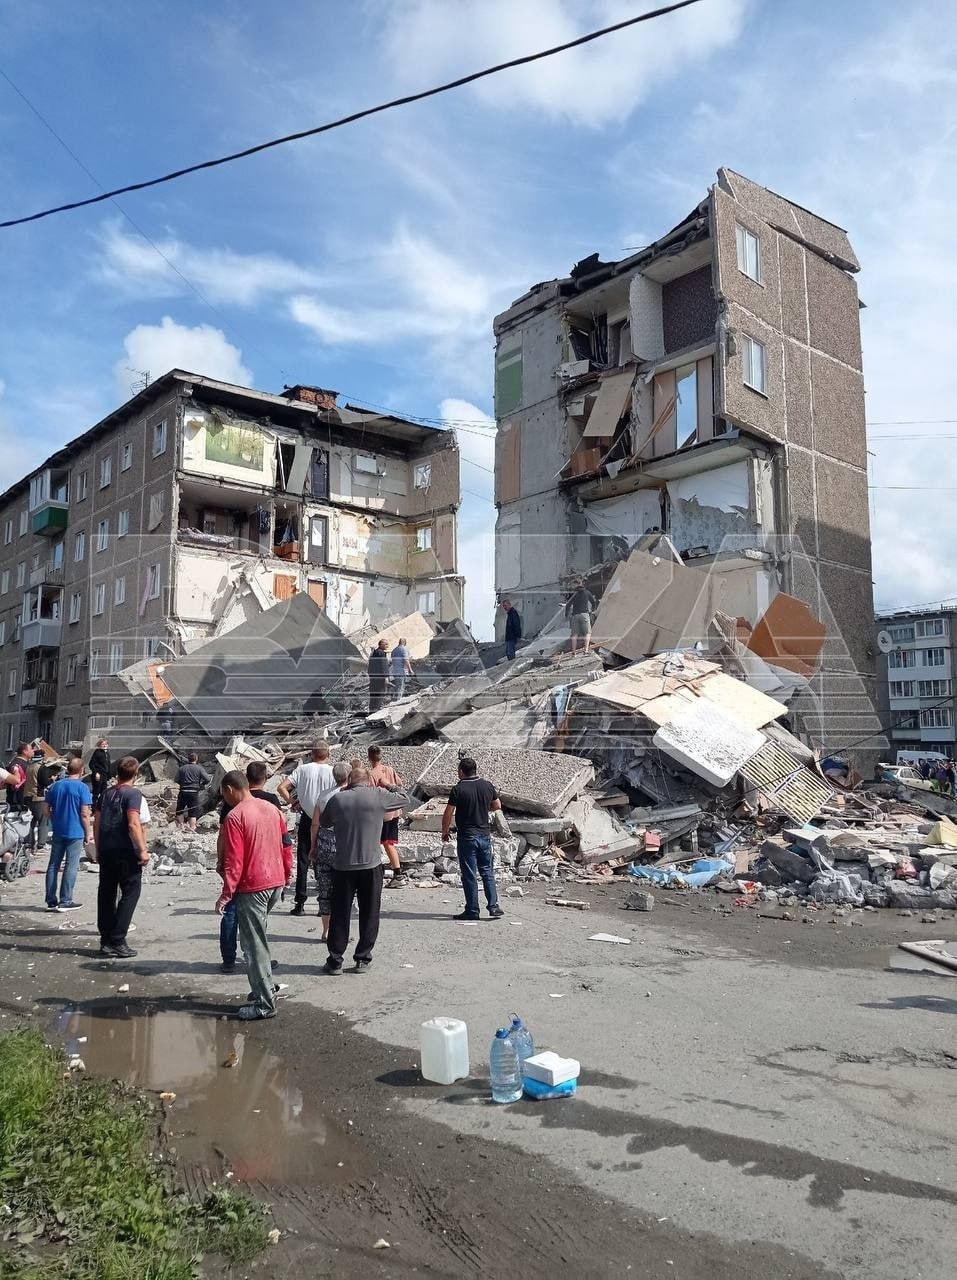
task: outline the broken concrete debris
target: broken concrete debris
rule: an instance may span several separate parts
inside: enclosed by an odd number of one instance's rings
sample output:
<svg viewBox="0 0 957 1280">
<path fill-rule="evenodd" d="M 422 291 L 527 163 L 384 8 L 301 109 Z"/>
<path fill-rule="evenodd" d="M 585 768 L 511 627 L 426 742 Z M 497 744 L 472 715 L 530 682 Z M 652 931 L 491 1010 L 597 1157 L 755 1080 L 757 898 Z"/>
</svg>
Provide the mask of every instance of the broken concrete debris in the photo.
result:
<svg viewBox="0 0 957 1280">
<path fill-rule="evenodd" d="M 622 905 L 649 912 L 660 887 L 665 896 L 724 889 L 735 904 L 770 902 L 785 906 L 892 907 L 920 912 L 957 908 L 957 825 L 886 771 L 866 789 L 851 766 L 835 771 L 833 745 L 823 763 L 799 711 L 821 664 L 823 628 L 801 601 L 778 594 L 753 628 L 719 610 L 719 586 L 658 545 L 601 567 L 598 615 L 589 652 L 576 651 L 561 618 L 508 663 L 497 646 L 477 644 L 463 622 L 433 625 L 417 614 L 397 619 L 382 631 L 344 636 L 306 595 L 282 602 L 244 626 L 163 664 L 160 707 L 155 671 L 137 685 L 164 716 L 163 733 L 143 755 L 144 788 L 152 806 L 151 842 L 157 874 L 198 873 L 215 866 L 218 788 L 224 772 L 256 760 L 266 763 L 272 792 L 319 738 L 328 742 L 334 760 L 364 760 L 372 743 L 420 801 L 400 822 L 399 858 L 410 886 L 449 886 L 460 882 L 454 846 L 441 841 L 442 818 L 461 756 L 470 755 L 499 792 L 504 809 L 493 830 L 493 861 L 504 892 L 518 896 L 529 879 L 551 881 L 550 904 L 584 910 L 588 904 L 562 892 L 561 883 L 606 881 L 622 874 L 645 882 Z M 365 656 L 382 634 L 406 637 L 416 659 L 406 695 L 369 714 Z M 181 831 L 173 825 L 176 771 L 188 749 L 199 749 L 214 777 L 198 832 Z"/>
</svg>

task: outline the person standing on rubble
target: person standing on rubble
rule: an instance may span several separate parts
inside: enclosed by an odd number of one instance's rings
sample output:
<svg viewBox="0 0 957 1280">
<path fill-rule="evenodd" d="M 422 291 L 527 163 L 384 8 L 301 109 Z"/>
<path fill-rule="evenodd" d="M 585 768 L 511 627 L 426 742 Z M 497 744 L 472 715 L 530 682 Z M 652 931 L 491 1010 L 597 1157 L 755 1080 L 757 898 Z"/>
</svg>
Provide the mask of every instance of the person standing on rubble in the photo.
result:
<svg viewBox="0 0 957 1280">
<path fill-rule="evenodd" d="M 176 778 L 179 789 L 175 818 L 177 827 L 188 826 L 189 831 L 195 831 L 200 813 L 200 794 L 203 789 L 209 787 L 212 781 L 210 774 L 199 764 L 199 757 L 197 751 L 190 751 L 187 756 L 187 762 L 178 769 Z"/>
<path fill-rule="evenodd" d="M 571 638 L 571 651 L 574 655 L 581 645 L 583 652 L 587 653 L 590 647 L 591 629 L 591 616 L 596 607 L 596 601 L 580 579 L 565 606 L 565 614 L 569 621 Z"/>
<path fill-rule="evenodd" d="M 317 804 L 312 821 L 312 861 L 316 882 L 318 913 L 322 919 L 323 931 L 319 942 L 327 942 L 330 927 L 334 861 L 336 849 L 335 834 L 333 828 L 321 828 L 321 811 Z M 333 765 L 333 775 L 339 791 L 346 785 L 352 771 L 350 765 L 343 760 Z"/>
<path fill-rule="evenodd" d="M 88 766 L 91 774 L 91 788 L 94 811 L 98 810 L 101 806 L 104 794 L 114 773 L 112 761 L 109 752 L 109 741 L 105 738 L 101 738 L 97 743 L 95 749 L 91 755 Z"/>
<path fill-rule="evenodd" d="M 386 812 L 383 817 L 380 841 L 392 872 L 390 887 L 397 887 L 407 882 L 407 877 L 402 874 L 398 851 L 399 833 L 397 824 L 402 810 L 398 808 Z M 402 790 L 404 784 L 400 775 L 390 766 L 382 761 L 381 747 L 374 744 L 367 748 L 368 769 L 373 785 L 393 790 Z"/>
<path fill-rule="evenodd" d="M 400 638 L 397 645 L 390 654 L 390 663 L 393 697 L 396 701 L 404 696 L 406 680 L 414 675 L 411 665 L 409 652 L 405 638 Z"/>
<path fill-rule="evenodd" d="M 478 776 L 475 759 L 463 755 L 458 764 L 458 783 L 452 787 L 442 818 L 442 841 L 450 842 L 453 819 L 455 819 L 457 850 L 465 899 L 465 910 L 452 918 L 459 921 L 474 921 L 480 919 L 478 880 L 481 876 L 490 919 L 502 918 L 504 913 L 499 903 L 494 873 L 491 842 L 490 813 L 502 809 L 498 794 L 492 783 Z"/>
<path fill-rule="evenodd" d="M 310 762 L 300 764 L 289 777 L 280 782 L 277 789 L 280 799 L 287 805 L 291 803 L 290 789 L 294 787 L 300 812 L 297 839 L 295 901 L 290 915 L 299 916 L 305 915 L 305 905 L 308 899 L 308 880 L 311 850 L 311 829 L 314 812 L 317 805 L 321 808 L 325 798 L 335 790 L 336 786 L 329 758 L 330 754 L 328 744 L 319 739 L 313 744 Z"/>
<path fill-rule="evenodd" d="M 502 600 L 502 608 L 505 613 L 505 654 L 507 661 L 515 660 L 517 643 L 522 637 L 522 617 L 510 600 Z"/>
<path fill-rule="evenodd" d="M 332 977 L 341 973 L 349 936 L 352 902 L 358 897 L 359 935 L 354 953 L 355 973 L 365 973 L 371 964 L 373 950 L 378 937 L 383 879 L 380 844 L 382 822 L 385 812 L 396 807 L 403 811 L 417 802 L 408 794 L 374 786 L 367 769 L 354 769 L 350 774 L 347 787 L 329 797 L 320 814 L 320 826 L 335 831 L 331 901 L 331 915 L 328 933 L 329 955 L 323 971 Z"/>
<path fill-rule="evenodd" d="M 370 716 L 387 702 L 390 683 L 389 675 L 390 671 L 388 648 L 388 642 L 384 639 L 380 639 L 377 645 L 369 655 L 368 664 L 369 690 L 369 712 Z"/>
<path fill-rule="evenodd" d="M 28 769 L 34 754 L 34 749 L 30 743 L 24 741 L 18 744 L 17 754 L 5 765 L 9 780 L 6 784 L 6 791 L 8 808 L 11 814 L 23 814 L 26 809 L 26 803 L 24 799 L 24 790 Z"/>
<path fill-rule="evenodd" d="M 230 903 L 234 902 L 240 942 L 246 962 L 250 988 L 248 1002 L 239 1008 L 236 1017 L 248 1021 L 275 1017 L 278 991 L 272 980 L 272 965 L 268 941 L 268 919 L 292 873 L 292 841 L 280 811 L 274 806 L 251 796 L 247 777 L 239 770 L 231 770 L 224 776 L 221 786 L 223 802 L 229 808 L 223 820 L 220 844 L 223 887 L 215 908 L 222 915 Z"/>
</svg>

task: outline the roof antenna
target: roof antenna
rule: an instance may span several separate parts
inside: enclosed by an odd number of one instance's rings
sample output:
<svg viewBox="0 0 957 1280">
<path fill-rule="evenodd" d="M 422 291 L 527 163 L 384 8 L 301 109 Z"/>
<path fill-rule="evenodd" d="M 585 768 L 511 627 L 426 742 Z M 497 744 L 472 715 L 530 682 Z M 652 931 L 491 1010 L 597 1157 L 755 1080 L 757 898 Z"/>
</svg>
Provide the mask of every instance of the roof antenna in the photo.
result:
<svg viewBox="0 0 957 1280">
<path fill-rule="evenodd" d="M 127 365 L 127 371 L 137 375 L 133 383 L 130 384 L 130 390 L 134 395 L 144 390 L 150 385 L 151 379 L 149 370 L 137 370 Z"/>
</svg>

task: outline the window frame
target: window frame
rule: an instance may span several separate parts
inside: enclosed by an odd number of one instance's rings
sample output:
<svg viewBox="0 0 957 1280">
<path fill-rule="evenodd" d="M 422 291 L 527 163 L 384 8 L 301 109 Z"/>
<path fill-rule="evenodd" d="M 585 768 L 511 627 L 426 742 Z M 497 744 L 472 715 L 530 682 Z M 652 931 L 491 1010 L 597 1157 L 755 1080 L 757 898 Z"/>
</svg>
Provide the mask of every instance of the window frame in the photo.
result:
<svg viewBox="0 0 957 1280">
<path fill-rule="evenodd" d="M 437 612 L 437 605 L 438 603 L 436 590 L 418 590 L 416 596 L 416 606 L 417 612 L 424 614 L 433 614 Z M 423 600 L 426 600 L 426 607 L 423 607 Z M 431 599 L 431 607 L 427 604 Z"/>
<path fill-rule="evenodd" d="M 86 544 L 86 531 L 81 529 L 75 532 L 74 539 L 74 549 L 73 560 L 75 564 L 85 560 Z"/>
<path fill-rule="evenodd" d="M 418 525 L 415 530 L 415 547 L 416 553 L 421 553 L 433 550 L 433 544 L 432 540 L 433 530 L 431 522 L 426 524 Z"/>
<path fill-rule="evenodd" d="M 736 221 L 736 252 L 738 271 L 749 279 L 760 286 L 764 287 L 762 264 L 761 239 L 759 235 L 750 228 Z M 748 240 L 754 243 L 754 275 L 748 268 Z"/>
<path fill-rule="evenodd" d="M 68 619 L 68 625 L 76 624 L 80 621 L 82 614 L 82 592 L 73 592 L 71 595 Z"/>
<path fill-rule="evenodd" d="M 123 605 L 126 601 L 126 579 L 125 575 L 119 575 L 114 580 L 114 592 L 113 601 L 114 605 Z"/>
<path fill-rule="evenodd" d="M 120 468 L 121 472 L 129 471 L 132 467 L 133 461 L 133 441 L 125 441 L 122 447 Z"/>
<path fill-rule="evenodd" d="M 77 474 L 77 487 L 76 502 L 84 501 L 88 496 L 89 486 L 89 472 L 85 470 Z"/>
<path fill-rule="evenodd" d="M 165 453 L 168 445 L 168 424 L 165 418 L 161 422 L 153 424 L 152 433 L 151 456 L 154 458 L 158 457 Z"/>
<path fill-rule="evenodd" d="M 123 537 L 127 535 L 129 530 L 129 509 L 123 509 L 117 513 L 117 537 Z"/>
<path fill-rule="evenodd" d="M 109 454 L 99 460 L 99 478 L 98 489 L 102 490 L 111 486 L 112 482 L 112 454 Z"/>
<path fill-rule="evenodd" d="M 756 338 L 749 334 L 743 334 L 741 339 L 742 345 L 742 353 L 741 358 L 743 383 L 746 387 L 767 398 L 767 350 L 766 345 Z M 760 360 L 761 386 L 754 381 L 754 353 L 759 350 L 761 354 Z"/>
<path fill-rule="evenodd" d="M 108 549 L 109 539 L 109 528 L 110 522 L 108 517 L 99 521 L 97 526 L 96 543 L 96 553 L 100 553 Z"/>
<path fill-rule="evenodd" d="M 94 583 L 91 601 L 91 617 L 99 617 L 104 615 L 106 606 L 106 582 Z"/>
<path fill-rule="evenodd" d="M 161 570 L 162 567 L 160 563 L 156 563 L 147 566 L 147 575 L 145 595 L 144 598 L 148 601 L 160 598 L 162 589 Z M 152 588 L 155 580 L 155 590 Z"/>
</svg>

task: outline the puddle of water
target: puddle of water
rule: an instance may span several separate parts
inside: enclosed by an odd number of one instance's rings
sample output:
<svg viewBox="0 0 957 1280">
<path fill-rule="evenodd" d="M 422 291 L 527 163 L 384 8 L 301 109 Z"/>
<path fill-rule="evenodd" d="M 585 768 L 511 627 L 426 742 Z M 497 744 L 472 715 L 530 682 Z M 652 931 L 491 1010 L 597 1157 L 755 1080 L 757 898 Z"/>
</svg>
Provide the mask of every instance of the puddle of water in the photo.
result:
<svg viewBox="0 0 957 1280">
<path fill-rule="evenodd" d="M 176 1093 L 175 1101 L 167 1106 L 166 1133 L 179 1159 L 222 1175 L 231 1170 L 237 1179 L 275 1185 L 345 1183 L 360 1175 L 356 1139 L 325 1116 L 319 1102 L 291 1084 L 284 1062 L 258 1040 L 252 1040 L 232 1021 L 199 1017 L 182 1012 L 133 1013 L 126 1005 L 90 1013 L 67 1009 L 57 1016 L 56 1026 L 68 1052 L 80 1054 L 88 1071 L 152 1091 Z"/>
<path fill-rule="evenodd" d="M 893 954 L 889 963 L 891 969 L 903 971 L 929 972 L 949 976 L 954 976 L 954 971 L 945 965 L 936 963 L 931 959 L 897 949 Z M 942 950 L 952 959 L 957 961 L 957 942 L 947 942 Z"/>
</svg>

